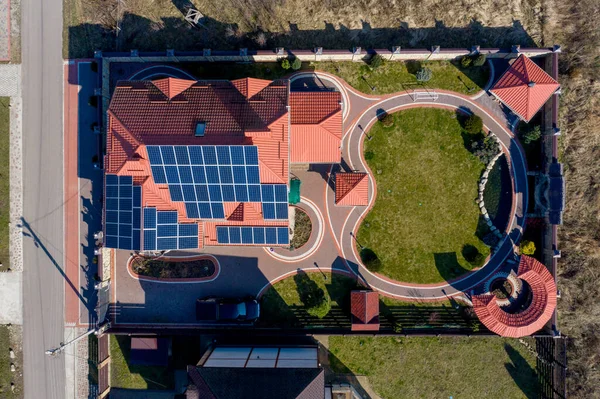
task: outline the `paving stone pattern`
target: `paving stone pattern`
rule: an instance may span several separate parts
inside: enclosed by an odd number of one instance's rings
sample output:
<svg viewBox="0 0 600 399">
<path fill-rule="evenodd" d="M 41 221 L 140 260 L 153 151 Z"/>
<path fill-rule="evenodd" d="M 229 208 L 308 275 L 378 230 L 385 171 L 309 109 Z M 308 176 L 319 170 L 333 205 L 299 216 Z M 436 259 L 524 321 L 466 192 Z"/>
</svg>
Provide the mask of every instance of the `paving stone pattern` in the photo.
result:
<svg viewBox="0 0 600 399">
<path fill-rule="evenodd" d="M 10 56 L 10 0 L 0 0 L 0 60 L 9 60 Z"/>
</svg>

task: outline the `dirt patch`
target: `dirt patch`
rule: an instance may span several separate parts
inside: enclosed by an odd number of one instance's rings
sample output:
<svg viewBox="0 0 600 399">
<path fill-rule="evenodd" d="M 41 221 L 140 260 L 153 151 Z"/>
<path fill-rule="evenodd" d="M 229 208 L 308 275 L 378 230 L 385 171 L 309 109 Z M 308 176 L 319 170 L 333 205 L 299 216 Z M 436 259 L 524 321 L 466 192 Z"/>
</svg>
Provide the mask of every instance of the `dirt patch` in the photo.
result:
<svg viewBox="0 0 600 399">
<path fill-rule="evenodd" d="M 141 276 L 164 279 L 204 278 L 212 276 L 216 270 L 214 262 L 207 258 L 183 261 L 178 261 L 154 259 L 149 259 L 138 257 L 133 260 L 131 265 L 133 272 Z"/>
</svg>

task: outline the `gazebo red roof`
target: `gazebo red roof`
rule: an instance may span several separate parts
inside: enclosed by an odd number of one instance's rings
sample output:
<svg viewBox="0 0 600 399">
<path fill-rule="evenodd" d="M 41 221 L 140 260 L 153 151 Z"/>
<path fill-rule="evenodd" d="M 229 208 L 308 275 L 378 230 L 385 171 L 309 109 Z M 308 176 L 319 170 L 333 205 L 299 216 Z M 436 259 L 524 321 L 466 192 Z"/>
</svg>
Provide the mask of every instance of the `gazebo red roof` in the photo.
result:
<svg viewBox="0 0 600 399">
<path fill-rule="evenodd" d="M 524 55 L 520 55 L 508 68 L 490 91 L 509 108 L 521 118 L 526 121 L 530 121 L 533 117 L 561 85 L 534 62 Z"/>
<path fill-rule="evenodd" d="M 527 256 L 521 256 L 517 277 L 528 283 L 532 293 L 532 300 L 530 305 L 524 310 L 518 313 L 507 313 L 497 303 L 496 297 L 492 294 L 474 295 L 472 299 L 474 310 L 481 322 L 491 331 L 501 336 L 516 338 L 531 335 L 543 328 L 551 318 L 557 304 L 556 285 L 553 277 L 545 266 L 534 258 Z"/>
<path fill-rule="evenodd" d="M 378 331 L 380 326 L 379 319 L 379 297 L 377 292 L 362 290 L 351 292 L 352 331 Z"/>
<path fill-rule="evenodd" d="M 367 173 L 347 173 L 344 172 L 335 174 L 335 204 L 341 206 L 364 206 L 368 205 L 368 182 Z"/>
</svg>

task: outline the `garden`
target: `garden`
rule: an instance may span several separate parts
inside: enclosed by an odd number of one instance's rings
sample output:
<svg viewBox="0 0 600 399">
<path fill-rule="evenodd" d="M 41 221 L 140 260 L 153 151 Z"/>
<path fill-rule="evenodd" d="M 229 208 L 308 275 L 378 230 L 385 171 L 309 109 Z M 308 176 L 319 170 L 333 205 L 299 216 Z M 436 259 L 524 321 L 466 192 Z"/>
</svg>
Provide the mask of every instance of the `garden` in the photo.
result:
<svg viewBox="0 0 600 399">
<path fill-rule="evenodd" d="M 164 279 L 193 278 L 206 278 L 215 274 L 215 265 L 213 261 L 207 257 L 188 260 L 174 260 L 167 258 L 147 258 L 139 256 L 131 259 L 131 265 L 132 271 L 138 275 L 147 277 Z"/>
<path fill-rule="evenodd" d="M 369 268 L 395 280 L 414 283 L 434 283 L 452 279 L 482 265 L 491 250 L 483 241 L 487 234 L 487 225 L 480 223 L 481 215 L 477 202 L 479 180 L 486 163 L 499 151 L 497 143 L 481 134 L 481 120 L 468 118 L 447 110 L 423 108 L 406 110 L 385 116 L 369 130 L 370 139 L 364 142 L 364 155 L 377 183 L 377 197 L 373 208 L 367 215 L 357 234 L 357 241 L 363 262 Z"/>
<path fill-rule="evenodd" d="M 310 218 L 305 211 L 300 208 L 296 207 L 294 209 L 294 224 L 293 235 L 290 244 L 290 249 L 294 250 L 300 248 L 307 243 L 310 238 L 312 230 L 312 223 Z"/>
</svg>

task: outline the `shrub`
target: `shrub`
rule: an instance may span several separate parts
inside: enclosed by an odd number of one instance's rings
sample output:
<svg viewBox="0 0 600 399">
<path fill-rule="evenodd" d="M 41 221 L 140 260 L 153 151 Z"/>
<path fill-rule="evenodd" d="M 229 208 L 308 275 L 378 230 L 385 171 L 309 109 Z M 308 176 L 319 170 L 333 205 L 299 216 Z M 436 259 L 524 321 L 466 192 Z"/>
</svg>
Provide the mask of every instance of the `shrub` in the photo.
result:
<svg viewBox="0 0 600 399">
<path fill-rule="evenodd" d="M 480 67 L 484 65 L 486 61 L 486 55 L 484 54 L 478 54 L 473 60 L 473 66 L 478 67 Z"/>
<path fill-rule="evenodd" d="M 536 141 L 540 139 L 542 135 L 540 125 L 536 125 L 532 127 L 528 126 L 522 130 L 521 133 L 521 137 L 523 141 L 524 144 L 529 144 Z"/>
<path fill-rule="evenodd" d="M 481 162 L 485 164 L 489 164 L 494 157 L 500 152 L 500 148 L 498 142 L 490 136 L 486 136 L 483 140 L 478 140 L 472 143 L 472 150 L 473 154 L 479 158 Z"/>
<path fill-rule="evenodd" d="M 468 244 L 462 247 L 462 254 L 466 261 L 475 267 L 478 267 L 482 265 L 485 259 L 484 257 L 475 246 Z"/>
<path fill-rule="evenodd" d="M 380 270 L 382 265 L 380 260 L 377 256 L 374 251 L 368 248 L 363 248 L 360 252 L 360 256 L 362 261 L 367 268 L 368 269 L 373 272 L 376 272 Z"/>
<path fill-rule="evenodd" d="M 520 243 L 520 253 L 523 255 L 534 255 L 536 251 L 536 247 L 534 241 L 525 240 Z"/>
<path fill-rule="evenodd" d="M 462 67 L 465 68 L 467 68 L 471 66 L 473 62 L 473 61 L 470 56 L 466 55 L 462 57 L 460 62 Z"/>
<path fill-rule="evenodd" d="M 292 61 L 291 68 L 294 70 L 298 70 L 302 67 L 302 63 L 300 59 L 296 58 L 294 58 L 293 63 Z"/>
<path fill-rule="evenodd" d="M 474 114 L 470 114 L 464 121 L 464 126 L 463 126 L 466 132 L 472 134 L 477 134 L 481 132 L 483 128 L 483 124 L 482 119 L 478 116 Z"/>
<path fill-rule="evenodd" d="M 373 69 L 373 70 L 378 68 L 383 65 L 385 61 L 383 57 L 381 55 L 377 54 L 370 59 L 369 64 L 370 68 Z"/>
<path fill-rule="evenodd" d="M 379 122 L 385 127 L 390 127 L 394 125 L 394 117 L 390 114 L 386 113 L 379 118 Z"/>
<path fill-rule="evenodd" d="M 416 77 L 417 81 L 422 82 L 426 82 L 430 80 L 431 80 L 433 74 L 430 68 L 422 68 L 416 73 Z"/>
<path fill-rule="evenodd" d="M 283 58 L 280 63 L 282 69 L 286 70 L 290 69 L 291 66 L 289 60 L 287 58 Z"/>
<path fill-rule="evenodd" d="M 375 154 L 371 151 L 366 151 L 364 154 L 364 159 L 368 161 L 374 159 Z"/>
</svg>

